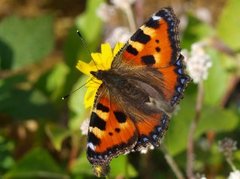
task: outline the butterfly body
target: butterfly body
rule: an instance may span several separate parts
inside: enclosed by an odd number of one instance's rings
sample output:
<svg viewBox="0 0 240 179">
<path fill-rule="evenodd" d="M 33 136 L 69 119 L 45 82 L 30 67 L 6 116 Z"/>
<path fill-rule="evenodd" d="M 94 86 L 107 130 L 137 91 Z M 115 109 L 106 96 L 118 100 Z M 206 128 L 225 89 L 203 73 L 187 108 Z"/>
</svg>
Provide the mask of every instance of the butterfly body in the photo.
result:
<svg viewBox="0 0 240 179">
<path fill-rule="evenodd" d="M 102 82 L 96 95 L 90 122 L 88 135 L 87 154 L 89 160 L 93 165 L 97 176 L 103 176 L 107 173 L 109 163 L 113 157 L 133 151 L 140 151 L 151 148 L 158 147 L 161 139 L 168 127 L 169 120 L 174 110 L 176 105 L 182 97 L 185 88 L 190 79 L 184 72 L 183 57 L 180 52 L 177 28 L 178 22 L 171 8 L 165 8 L 154 14 L 144 25 L 143 24 L 136 32 L 114 58 L 110 69 L 106 70 L 91 71 L 92 76 Z"/>
</svg>

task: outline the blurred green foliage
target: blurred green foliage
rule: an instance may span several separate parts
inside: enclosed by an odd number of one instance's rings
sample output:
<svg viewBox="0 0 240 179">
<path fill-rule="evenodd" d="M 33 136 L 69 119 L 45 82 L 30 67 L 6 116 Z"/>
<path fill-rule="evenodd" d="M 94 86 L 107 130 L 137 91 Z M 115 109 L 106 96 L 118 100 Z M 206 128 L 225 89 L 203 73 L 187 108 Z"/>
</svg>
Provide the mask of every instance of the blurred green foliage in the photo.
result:
<svg viewBox="0 0 240 179">
<path fill-rule="evenodd" d="M 32 18 L 25 18 L 15 15 L 4 18 L 0 23 L 0 138 L 0 177 L 6 179 L 21 178 L 25 179 L 36 178 L 73 178 L 77 179 L 86 178 L 93 178 L 93 173 L 85 153 L 86 137 L 81 134 L 80 124 L 89 117 L 89 111 L 85 110 L 83 103 L 83 97 L 86 91 L 85 86 L 62 102 L 61 97 L 82 85 L 87 80 L 75 67 L 78 59 L 89 61 L 90 57 L 89 51 L 93 52 L 97 50 L 101 42 L 103 26 L 102 21 L 96 16 L 96 9 L 103 0 L 88 0 L 84 12 L 79 15 L 70 29 L 63 45 L 63 59 L 50 68 L 40 73 L 36 81 L 31 80 L 31 68 L 38 69 L 40 63 L 46 58 L 50 60 L 44 63 L 51 63 L 49 56 L 54 49 L 54 22 L 55 16 L 49 13 Z M 240 102 L 234 98 L 235 92 L 225 107 L 220 105 L 228 89 L 228 83 L 233 75 L 239 75 L 236 58 L 225 54 L 213 48 L 209 48 L 208 51 L 211 57 L 213 65 L 210 69 L 208 78 L 204 83 L 205 96 L 200 121 L 194 136 L 197 144 L 196 155 L 196 170 L 204 174 L 210 168 L 209 172 L 215 176 L 221 178 L 228 175 L 231 169 L 227 167 L 224 158 L 217 148 L 217 140 L 229 136 L 239 141 Z M 240 0 L 228 0 L 220 15 L 216 25 L 212 26 L 199 20 L 191 14 L 188 15 L 189 21 L 188 25 L 182 36 L 182 47 L 190 49 L 192 43 L 213 36 L 217 37 L 235 51 L 239 51 L 240 45 L 240 19 L 238 15 Z M 182 170 L 186 168 L 186 154 L 187 138 L 190 124 L 195 115 L 195 107 L 197 92 L 197 85 L 191 83 L 186 91 L 184 99 L 180 102 L 180 109 L 172 119 L 164 141 L 167 150 L 176 160 Z M 140 177 L 142 170 L 153 171 L 155 178 L 173 178 L 174 174 L 170 170 L 163 158 L 163 154 L 158 150 L 144 158 L 147 164 L 140 164 L 141 160 L 137 154 L 130 154 L 130 159 L 124 154 L 111 162 L 111 177 L 124 176 L 122 177 L 136 178 Z M 200 142 L 207 141 L 208 133 L 214 133 L 215 138 L 212 144 L 202 147 Z M 240 150 L 234 154 L 234 161 L 237 167 L 240 167 Z M 83 36 L 87 46 L 83 46 L 76 34 L 77 28 Z"/>
</svg>

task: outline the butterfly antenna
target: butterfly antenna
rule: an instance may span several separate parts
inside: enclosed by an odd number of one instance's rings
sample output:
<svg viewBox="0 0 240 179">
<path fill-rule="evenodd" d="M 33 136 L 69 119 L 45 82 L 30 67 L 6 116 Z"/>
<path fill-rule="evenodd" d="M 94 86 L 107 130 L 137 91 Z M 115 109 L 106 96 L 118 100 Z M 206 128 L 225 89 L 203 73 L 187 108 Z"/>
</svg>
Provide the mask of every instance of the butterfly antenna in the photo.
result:
<svg viewBox="0 0 240 179">
<path fill-rule="evenodd" d="M 74 93 L 83 87 L 91 81 L 94 79 L 92 78 L 86 82 L 82 85 L 73 91 L 69 94 L 66 95 L 60 98 L 63 100 L 65 100 L 69 97 Z"/>
<path fill-rule="evenodd" d="M 91 53 L 86 42 L 81 34 L 79 30 L 77 30 L 77 33 L 80 38 L 81 41 L 83 45 L 87 50 L 91 57 Z M 96 61 L 95 63 L 94 59 L 92 59 L 93 62 L 97 69 L 98 69 L 97 66 Z"/>
</svg>

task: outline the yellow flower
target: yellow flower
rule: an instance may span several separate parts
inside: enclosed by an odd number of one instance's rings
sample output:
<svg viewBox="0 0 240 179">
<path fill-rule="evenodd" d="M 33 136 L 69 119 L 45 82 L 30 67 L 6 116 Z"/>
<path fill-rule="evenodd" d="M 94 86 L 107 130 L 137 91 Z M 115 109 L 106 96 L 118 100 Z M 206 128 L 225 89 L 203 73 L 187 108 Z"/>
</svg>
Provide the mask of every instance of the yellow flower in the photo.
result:
<svg viewBox="0 0 240 179">
<path fill-rule="evenodd" d="M 76 66 L 77 69 L 86 75 L 90 76 L 89 77 L 87 81 L 90 81 L 86 84 L 87 90 L 87 91 L 84 98 L 84 104 L 86 108 L 93 107 L 93 105 L 96 93 L 99 87 L 102 83 L 102 81 L 95 78 L 90 72 L 92 71 L 105 70 L 109 70 L 111 67 L 112 62 L 114 57 L 123 46 L 123 44 L 118 42 L 112 51 L 110 44 L 106 43 L 101 45 L 101 53 L 91 53 L 91 57 L 94 59 L 88 63 L 88 64 L 80 60 L 78 62 Z"/>
</svg>

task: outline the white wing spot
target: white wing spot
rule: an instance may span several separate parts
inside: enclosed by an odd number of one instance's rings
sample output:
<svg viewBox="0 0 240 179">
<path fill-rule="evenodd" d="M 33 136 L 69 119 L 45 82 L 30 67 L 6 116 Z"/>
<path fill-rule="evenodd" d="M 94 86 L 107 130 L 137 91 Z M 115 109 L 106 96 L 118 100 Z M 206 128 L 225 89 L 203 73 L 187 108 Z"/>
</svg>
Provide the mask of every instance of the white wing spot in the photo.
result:
<svg viewBox="0 0 240 179">
<path fill-rule="evenodd" d="M 159 16 L 153 15 L 152 18 L 155 22 L 155 20 L 160 20 L 162 18 Z"/>
<path fill-rule="evenodd" d="M 87 144 L 87 148 L 88 147 L 94 151 L 95 151 L 96 146 L 92 145 L 94 144 L 90 142 L 90 143 Z"/>
</svg>

